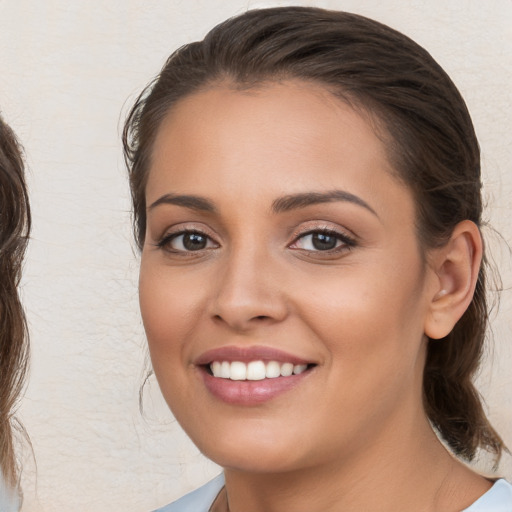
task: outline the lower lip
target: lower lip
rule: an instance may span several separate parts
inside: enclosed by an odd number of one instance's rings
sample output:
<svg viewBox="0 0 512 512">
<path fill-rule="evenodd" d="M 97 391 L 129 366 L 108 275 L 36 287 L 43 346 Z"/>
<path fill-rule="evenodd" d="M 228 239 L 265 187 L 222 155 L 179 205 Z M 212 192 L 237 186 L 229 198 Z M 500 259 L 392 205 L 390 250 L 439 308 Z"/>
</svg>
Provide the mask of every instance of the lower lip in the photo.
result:
<svg viewBox="0 0 512 512">
<path fill-rule="evenodd" d="M 229 404 L 246 406 L 257 405 L 267 402 L 292 389 L 298 385 L 313 369 L 309 369 L 300 374 L 286 377 L 279 377 L 271 379 L 265 379 L 257 381 L 237 381 L 214 377 L 203 368 L 199 369 L 204 382 L 209 392 L 217 398 Z"/>
</svg>

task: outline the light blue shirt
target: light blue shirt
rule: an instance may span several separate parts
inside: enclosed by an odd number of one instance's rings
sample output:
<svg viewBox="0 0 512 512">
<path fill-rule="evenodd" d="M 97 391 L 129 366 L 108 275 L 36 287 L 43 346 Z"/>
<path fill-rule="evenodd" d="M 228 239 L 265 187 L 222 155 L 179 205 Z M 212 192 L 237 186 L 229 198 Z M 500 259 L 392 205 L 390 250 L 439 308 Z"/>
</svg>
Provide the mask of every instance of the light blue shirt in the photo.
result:
<svg viewBox="0 0 512 512">
<path fill-rule="evenodd" d="M 178 500 L 166 506 L 153 512 L 208 512 L 213 502 L 224 485 L 224 475 L 220 474 L 208 483 L 184 496 Z"/>
<path fill-rule="evenodd" d="M 223 473 L 203 486 L 182 497 L 182 498 L 153 512 L 208 512 L 216 497 L 224 485 L 224 480 Z M 512 512 L 512 485 L 503 479 L 497 480 L 489 491 L 488 491 L 469 507 L 460 512 Z"/>
<path fill-rule="evenodd" d="M 18 493 L 14 490 L 8 489 L 5 484 L 2 472 L 0 470 L 0 512 L 18 512 L 19 510 L 20 501 Z"/>
<path fill-rule="evenodd" d="M 512 485 L 502 478 L 494 483 L 493 487 L 468 508 L 461 512 L 512 512 Z"/>
</svg>

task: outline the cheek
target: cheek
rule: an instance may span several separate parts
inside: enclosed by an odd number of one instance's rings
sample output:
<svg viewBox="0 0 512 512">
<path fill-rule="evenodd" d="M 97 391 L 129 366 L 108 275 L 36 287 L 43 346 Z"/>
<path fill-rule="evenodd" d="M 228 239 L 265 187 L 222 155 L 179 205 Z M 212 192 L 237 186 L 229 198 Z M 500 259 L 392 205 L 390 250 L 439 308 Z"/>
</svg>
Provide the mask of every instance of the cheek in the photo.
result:
<svg viewBox="0 0 512 512">
<path fill-rule="evenodd" d="M 383 265 L 381 260 L 381 265 L 365 266 L 363 271 L 353 268 L 344 269 L 339 275 L 324 279 L 314 279 L 315 287 L 307 285 L 302 287 L 302 299 L 298 299 L 297 303 L 302 303 L 301 316 L 323 342 L 330 353 L 332 364 L 340 366 L 337 370 L 356 379 L 365 374 L 367 379 L 371 372 L 397 371 L 402 367 L 407 370 L 414 366 L 423 338 L 423 326 L 424 310 L 422 300 L 422 277 L 417 267 L 415 272 L 405 273 L 392 265 Z"/>
<path fill-rule="evenodd" d="M 174 411 L 187 406 L 193 402 L 192 389 L 186 384 L 189 378 L 190 344 L 186 342 L 193 336 L 197 325 L 197 303 L 199 299 L 192 286 L 186 286 L 182 279 L 171 278 L 172 274 L 168 268 L 149 264 L 142 259 L 139 283 L 139 295 L 140 307 L 153 370 L 168 406 Z"/>
<path fill-rule="evenodd" d="M 355 274 L 343 281 L 344 286 L 326 283 L 323 295 L 308 294 L 309 307 L 303 307 L 302 316 L 329 353 L 326 363 L 329 367 L 323 387 L 329 395 L 322 418 L 329 416 L 333 425 L 343 425 L 347 432 L 365 431 L 370 437 L 372 426 L 381 425 L 395 411 L 401 411 L 406 403 L 419 403 L 421 396 L 425 346 L 421 324 L 422 314 L 416 296 L 418 292 L 411 281 L 407 286 L 391 287 L 392 278 L 388 280 L 381 277 L 381 282 L 368 282 L 363 286 L 364 278 Z"/>
<path fill-rule="evenodd" d="M 180 361 L 184 356 L 184 346 L 182 342 L 195 325 L 197 305 L 201 300 L 199 288 L 195 288 L 183 278 L 178 278 L 166 268 L 162 269 L 145 261 L 143 256 L 140 273 L 139 284 L 139 297 L 141 313 L 153 363 L 157 365 L 168 363 L 167 358 L 172 355 L 174 360 L 178 354 Z"/>
</svg>

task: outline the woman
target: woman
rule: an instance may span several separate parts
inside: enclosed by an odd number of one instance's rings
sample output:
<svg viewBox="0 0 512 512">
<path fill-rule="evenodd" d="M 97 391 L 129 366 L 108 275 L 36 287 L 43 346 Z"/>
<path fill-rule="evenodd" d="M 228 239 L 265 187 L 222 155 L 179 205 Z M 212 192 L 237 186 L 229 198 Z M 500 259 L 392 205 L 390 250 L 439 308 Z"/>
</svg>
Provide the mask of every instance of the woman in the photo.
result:
<svg viewBox="0 0 512 512">
<path fill-rule="evenodd" d="M 445 449 L 438 437 L 462 460 L 471 460 L 480 447 L 499 457 L 505 447 L 486 417 L 472 380 L 480 359 L 486 325 L 485 260 L 480 230 L 482 209 L 478 144 L 466 106 L 450 79 L 425 50 L 400 33 L 361 16 L 312 8 L 289 7 L 251 11 L 217 26 L 201 41 L 184 46 L 170 57 L 159 76 L 139 97 L 125 125 L 124 142 L 134 207 L 135 233 L 141 250 L 140 301 L 152 362 L 161 390 L 176 418 L 202 452 L 225 469 L 222 476 L 162 511 L 420 511 L 501 510 L 512 507 L 512 488 L 503 480 L 494 483 L 471 470 Z"/>
<path fill-rule="evenodd" d="M 0 323 L 0 492 L 0 511 L 7 512 L 18 510 L 19 500 L 18 475 L 13 444 L 13 433 L 21 427 L 13 416 L 23 384 L 28 360 L 28 339 L 24 315 L 17 289 L 21 275 L 21 268 L 30 229 L 30 212 L 24 176 L 24 167 L 20 147 L 13 132 L 0 117 Z"/>
</svg>

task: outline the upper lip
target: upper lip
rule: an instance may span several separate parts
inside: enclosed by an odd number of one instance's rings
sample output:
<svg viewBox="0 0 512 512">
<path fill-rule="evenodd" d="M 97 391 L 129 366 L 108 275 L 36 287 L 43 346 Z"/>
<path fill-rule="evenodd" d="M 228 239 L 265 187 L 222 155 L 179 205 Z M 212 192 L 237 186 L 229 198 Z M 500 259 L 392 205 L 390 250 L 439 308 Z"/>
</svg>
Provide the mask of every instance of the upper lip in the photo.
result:
<svg viewBox="0 0 512 512">
<path fill-rule="evenodd" d="M 307 364 L 312 364 L 313 362 L 272 347 L 260 346 L 243 347 L 235 346 L 227 346 L 209 350 L 201 354 L 194 362 L 198 366 L 207 365 L 215 361 L 238 361 L 247 363 L 253 361 L 259 360 L 266 361 L 275 361 L 283 363 L 293 363 L 294 365 Z"/>
</svg>

